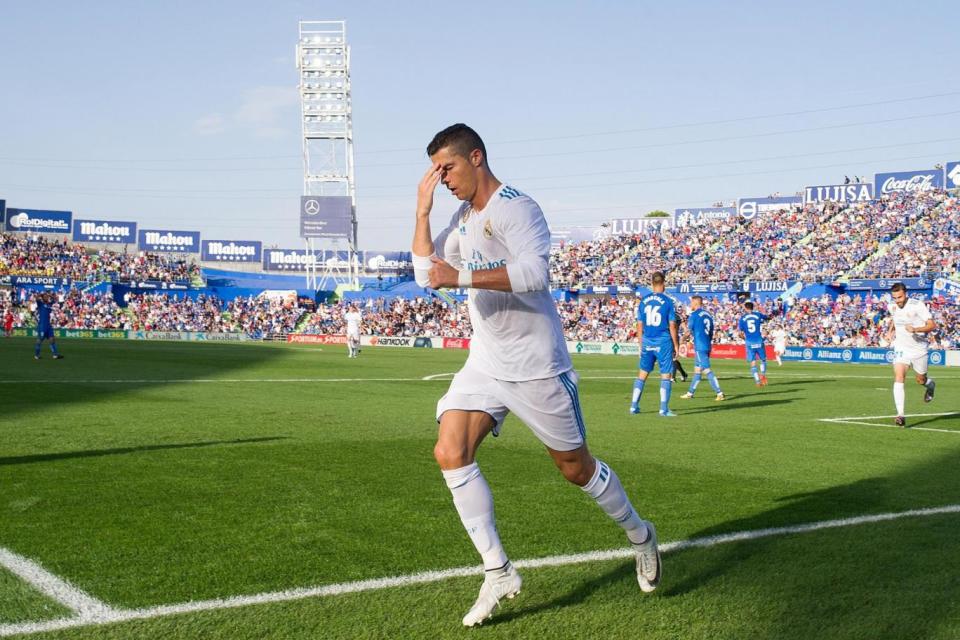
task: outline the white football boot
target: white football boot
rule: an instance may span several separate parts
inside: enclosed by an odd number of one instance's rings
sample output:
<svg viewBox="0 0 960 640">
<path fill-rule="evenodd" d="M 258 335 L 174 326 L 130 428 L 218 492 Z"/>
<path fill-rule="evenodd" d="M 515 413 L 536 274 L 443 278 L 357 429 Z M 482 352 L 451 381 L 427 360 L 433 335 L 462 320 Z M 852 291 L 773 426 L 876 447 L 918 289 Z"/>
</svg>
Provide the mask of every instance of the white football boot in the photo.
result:
<svg viewBox="0 0 960 640">
<path fill-rule="evenodd" d="M 509 561 L 504 568 L 499 570 L 486 572 L 485 578 L 480 590 L 479 595 L 474 605 L 462 619 L 463 625 L 469 627 L 482 624 L 486 620 L 492 617 L 494 612 L 500 605 L 500 600 L 504 598 L 511 599 L 521 592 L 522 578 Z"/>
</svg>

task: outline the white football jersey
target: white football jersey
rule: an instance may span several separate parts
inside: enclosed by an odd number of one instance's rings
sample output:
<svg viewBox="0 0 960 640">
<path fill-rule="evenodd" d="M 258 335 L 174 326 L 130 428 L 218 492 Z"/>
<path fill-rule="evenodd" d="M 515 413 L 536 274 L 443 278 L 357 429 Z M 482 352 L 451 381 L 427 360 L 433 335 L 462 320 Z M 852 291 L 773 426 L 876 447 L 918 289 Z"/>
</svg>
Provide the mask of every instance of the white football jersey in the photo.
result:
<svg viewBox="0 0 960 640">
<path fill-rule="evenodd" d="M 348 312 L 343 316 L 347 324 L 346 329 L 348 334 L 359 334 L 360 328 L 361 316 L 359 312 Z"/>
<path fill-rule="evenodd" d="M 779 328 L 770 333 L 775 343 L 779 345 L 786 345 L 787 334 L 785 330 L 781 328 Z"/>
<path fill-rule="evenodd" d="M 918 299 L 909 298 L 902 309 L 894 302 L 888 303 L 888 311 L 892 318 L 895 328 L 895 337 L 893 345 L 895 350 L 916 351 L 923 351 L 927 350 L 928 337 L 927 333 L 910 333 L 906 331 L 906 326 L 920 327 L 926 324 L 932 317 L 925 304 Z"/>
<path fill-rule="evenodd" d="M 465 202 L 453 217 L 449 226 L 437 236 L 434 243 L 437 255 L 459 270 L 483 270 L 506 266 L 515 290 L 526 272 L 542 276 L 542 288 L 521 293 L 474 289 L 468 291 L 468 306 L 473 332 L 467 364 L 495 379 L 510 381 L 523 381 L 554 377 L 572 368 L 556 306 L 549 290 L 549 266 L 550 232 L 540 207 L 534 200 L 509 186 L 503 184 L 481 211 L 475 211 L 469 202 Z"/>
</svg>

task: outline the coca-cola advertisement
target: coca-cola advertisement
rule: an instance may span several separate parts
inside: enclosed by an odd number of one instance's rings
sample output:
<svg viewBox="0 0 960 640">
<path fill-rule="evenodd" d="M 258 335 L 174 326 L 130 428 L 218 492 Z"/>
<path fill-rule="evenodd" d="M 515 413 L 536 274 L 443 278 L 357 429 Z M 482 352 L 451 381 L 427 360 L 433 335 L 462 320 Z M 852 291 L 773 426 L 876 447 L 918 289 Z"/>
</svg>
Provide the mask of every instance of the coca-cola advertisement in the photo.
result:
<svg viewBox="0 0 960 640">
<path fill-rule="evenodd" d="M 917 193 L 944 188 L 944 173 L 942 168 L 938 169 L 928 169 L 911 171 L 879 173 L 875 175 L 875 193 L 878 197 L 899 192 Z"/>
<path fill-rule="evenodd" d="M 443 338 L 443 349 L 469 349 L 470 342 L 470 338 Z"/>
</svg>

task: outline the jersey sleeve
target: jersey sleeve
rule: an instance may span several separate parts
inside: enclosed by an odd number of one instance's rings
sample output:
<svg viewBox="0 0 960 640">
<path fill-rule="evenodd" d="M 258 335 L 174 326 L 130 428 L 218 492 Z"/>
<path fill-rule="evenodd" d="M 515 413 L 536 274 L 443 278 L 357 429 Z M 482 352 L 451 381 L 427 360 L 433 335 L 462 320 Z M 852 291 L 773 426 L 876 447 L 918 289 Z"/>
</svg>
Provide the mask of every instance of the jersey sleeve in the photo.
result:
<svg viewBox="0 0 960 640">
<path fill-rule="evenodd" d="M 671 299 L 669 311 L 667 317 L 667 322 L 676 322 L 677 318 L 676 307 Z"/>
<path fill-rule="evenodd" d="M 459 253 L 459 242 L 454 243 L 458 238 L 453 232 L 457 227 L 461 212 L 459 209 L 453 216 L 448 224 L 434 239 L 434 256 L 419 256 L 415 254 L 411 254 L 415 278 L 418 285 L 422 287 L 429 287 L 429 271 L 433 265 L 431 257 L 435 256 L 445 260 L 457 269 L 461 269 L 462 263 Z"/>
<path fill-rule="evenodd" d="M 550 232 L 540 207 L 529 197 L 521 197 L 511 202 L 511 206 L 505 208 L 502 215 L 497 221 L 502 240 L 513 260 L 506 265 L 512 291 L 516 293 L 521 293 L 544 290 L 549 286 L 549 266 Z"/>
<path fill-rule="evenodd" d="M 928 308 L 924 303 L 920 302 L 918 305 L 917 316 L 921 321 L 926 322 L 932 320 L 932 316 Z"/>
</svg>

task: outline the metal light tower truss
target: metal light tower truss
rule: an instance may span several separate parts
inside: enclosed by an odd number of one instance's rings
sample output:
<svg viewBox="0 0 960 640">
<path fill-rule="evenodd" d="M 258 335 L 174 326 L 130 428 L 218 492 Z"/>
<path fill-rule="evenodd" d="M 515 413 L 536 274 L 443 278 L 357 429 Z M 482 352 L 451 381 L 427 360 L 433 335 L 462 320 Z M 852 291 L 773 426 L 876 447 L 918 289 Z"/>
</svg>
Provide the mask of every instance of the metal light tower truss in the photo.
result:
<svg viewBox="0 0 960 640">
<path fill-rule="evenodd" d="M 315 288 L 324 287 L 330 282 L 336 285 L 346 284 L 357 288 L 359 281 L 359 263 L 356 250 L 357 230 L 349 47 L 346 42 L 346 21 L 300 21 L 296 59 L 299 72 L 304 176 L 303 195 L 350 196 L 352 205 L 352 239 L 305 239 L 308 253 L 315 256 L 316 263 L 308 269 L 308 286 Z M 338 255 L 344 252 L 348 260 L 338 260 Z"/>
</svg>

